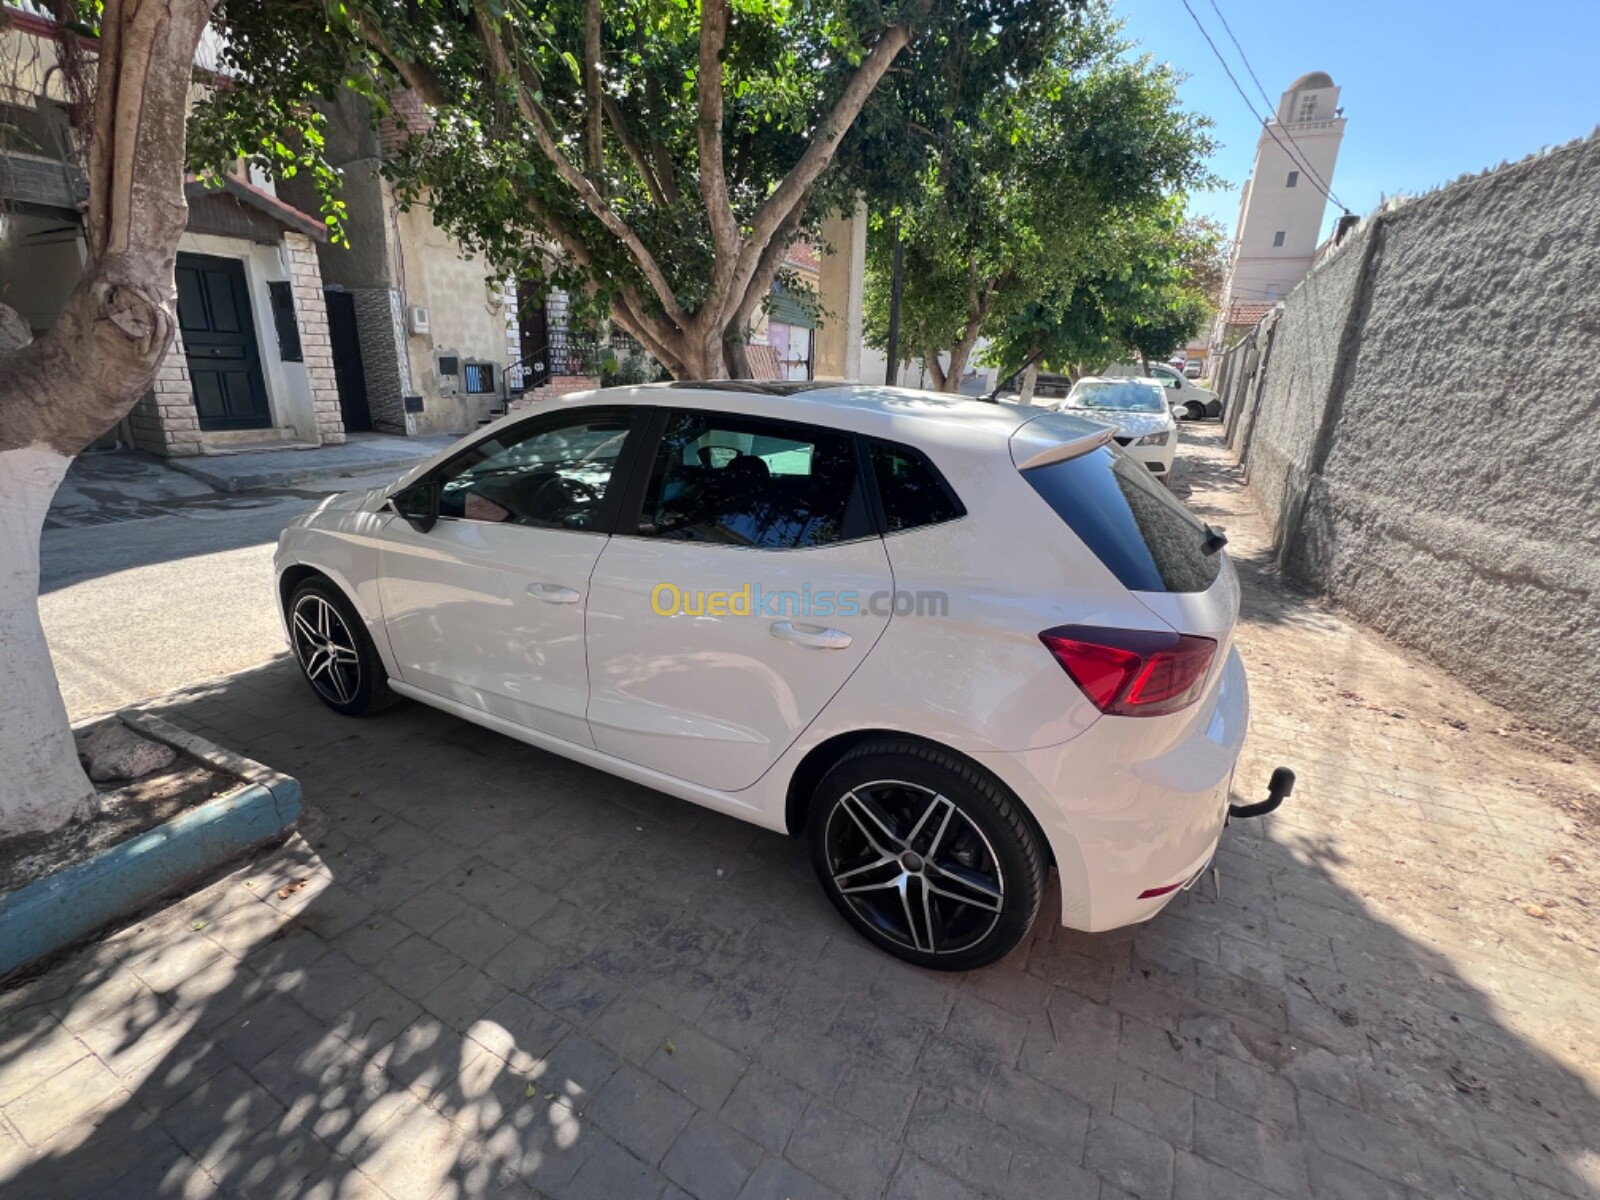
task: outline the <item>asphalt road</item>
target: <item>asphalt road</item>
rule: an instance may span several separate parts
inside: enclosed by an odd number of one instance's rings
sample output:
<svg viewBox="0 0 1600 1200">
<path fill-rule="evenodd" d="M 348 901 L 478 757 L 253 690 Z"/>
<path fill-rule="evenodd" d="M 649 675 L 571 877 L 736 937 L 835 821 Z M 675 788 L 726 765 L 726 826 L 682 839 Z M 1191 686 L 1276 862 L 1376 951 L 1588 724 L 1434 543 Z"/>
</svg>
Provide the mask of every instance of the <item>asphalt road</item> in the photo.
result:
<svg viewBox="0 0 1600 1200">
<path fill-rule="evenodd" d="M 41 615 L 68 710 L 75 721 L 175 689 L 256 665 L 288 650 L 272 595 L 271 557 L 280 530 L 320 497 L 312 488 L 223 494 L 160 466 L 126 458 L 77 467 L 62 490 L 41 541 Z M 392 473 L 342 478 L 324 490 L 375 486 Z"/>
</svg>

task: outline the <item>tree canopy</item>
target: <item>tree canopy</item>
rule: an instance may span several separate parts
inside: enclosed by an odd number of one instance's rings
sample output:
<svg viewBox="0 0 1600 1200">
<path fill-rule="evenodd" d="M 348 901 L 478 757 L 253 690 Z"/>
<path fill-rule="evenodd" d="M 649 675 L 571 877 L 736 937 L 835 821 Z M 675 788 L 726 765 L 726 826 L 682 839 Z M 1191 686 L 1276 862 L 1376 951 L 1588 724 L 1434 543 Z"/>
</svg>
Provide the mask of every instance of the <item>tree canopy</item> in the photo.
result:
<svg viewBox="0 0 1600 1200">
<path fill-rule="evenodd" d="M 228 72 L 242 84 L 217 91 L 197 113 L 191 140 L 199 161 L 218 170 L 241 156 L 272 174 L 312 170 L 336 197 L 323 157 L 318 104 L 346 86 L 364 93 L 381 116 L 395 88 L 410 88 L 426 102 L 432 119 L 386 167 L 403 200 L 429 203 L 440 226 L 503 270 L 548 279 L 611 316 L 679 378 L 743 372 L 742 342 L 795 237 L 817 234 L 823 213 L 849 203 L 853 189 L 907 152 L 904 94 L 927 89 L 929 71 L 948 79 L 1009 71 L 1072 12 L 1079 0 L 834 0 L 803 4 L 774 0 L 397 0 L 327 3 L 322 0 L 223 0 Z M 878 90 L 886 75 L 910 60 L 916 81 Z"/>
<path fill-rule="evenodd" d="M 1171 69 L 1135 55 L 1104 3 L 1095 3 L 1054 28 L 1029 72 L 992 76 L 984 93 L 968 111 L 951 114 L 930 141 L 898 211 L 881 215 L 869 244 L 868 341 L 881 347 L 887 342 L 888 292 L 896 222 L 905 259 L 901 322 L 903 352 L 921 356 L 938 386 L 954 390 L 980 336 L 991 340 L 1001 362 L 1014 366 L 1049 343 L 1096 347 L 1135 333 L 1154 345 L 1157 323 L 1170 317 L 1157 300 L 1182 301 L 1184 323 L 1197 312 L 1183 288 L 1182 241 L 1171 219 L 1172 197 L 1209 180 L 1202 163 L 1212 147 L 1207 119 L 1182 110 Z"/>
</svg>

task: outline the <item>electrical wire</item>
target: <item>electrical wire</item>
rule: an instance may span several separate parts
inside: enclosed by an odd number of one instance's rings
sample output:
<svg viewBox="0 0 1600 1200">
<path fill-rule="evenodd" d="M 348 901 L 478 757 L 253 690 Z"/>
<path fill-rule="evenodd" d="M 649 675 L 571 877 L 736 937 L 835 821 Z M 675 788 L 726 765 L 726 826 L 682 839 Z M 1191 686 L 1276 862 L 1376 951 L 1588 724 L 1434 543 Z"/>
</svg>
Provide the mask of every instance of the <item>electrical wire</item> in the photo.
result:
<svg viewBox="0 0 1600 1200">
<path fill-rule="evenodd" d="M 1208 1 L 1221 22 L 1230 40 L 1239 54 L 1246 70 L 1262 97 L 1269 112 L 1275 111 L 1274 104 L 1253 68 L 1248 58 L 1216 0 Z M 1349 210 L 1331 191 L 1331 184 L 1316 171 L 1307 153 L 1294 137 L 1287 125 L 1280 125 L 1281 131 L 1300 154 L 1301 164 L 1311 177 L 1319 183 L 1327 196 L 1348 214 Z"/>
<path fill-rule="evenodd" d="M 1199 30 L 1210 49 L 1250 112 L 1261 123 L 1263 128 L 1291 161 L 1303 166 L 1276 133 L 1272 123 L 1260 117 L 1248 95 L 1221 54 L 1212 38 L 1187 0 L 1180 0 Z M 1308 177 L 1308 181 L 1327 199 L 1347 214 L 1351 211 L 1331 195 L 1330 191 L 1313 177 Z"/>
</svg>

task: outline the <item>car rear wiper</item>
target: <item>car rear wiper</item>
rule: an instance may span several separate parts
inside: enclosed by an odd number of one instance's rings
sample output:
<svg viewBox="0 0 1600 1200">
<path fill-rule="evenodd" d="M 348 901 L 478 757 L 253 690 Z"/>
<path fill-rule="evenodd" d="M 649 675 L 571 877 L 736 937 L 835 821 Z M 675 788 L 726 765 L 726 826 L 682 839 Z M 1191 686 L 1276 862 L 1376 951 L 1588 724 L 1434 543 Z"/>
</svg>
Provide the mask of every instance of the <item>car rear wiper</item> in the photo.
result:
<svg viewBox="0 0 1600 1200">
<path fill-rule="evenodd" d="M 1214 555 L 1227 545 L 1228 539 L 1223 531 L 1207 523 L 1204 525 L 1205 537 L 1202 547 L 1203 553 L 1208 556 Z"/>
</svg>

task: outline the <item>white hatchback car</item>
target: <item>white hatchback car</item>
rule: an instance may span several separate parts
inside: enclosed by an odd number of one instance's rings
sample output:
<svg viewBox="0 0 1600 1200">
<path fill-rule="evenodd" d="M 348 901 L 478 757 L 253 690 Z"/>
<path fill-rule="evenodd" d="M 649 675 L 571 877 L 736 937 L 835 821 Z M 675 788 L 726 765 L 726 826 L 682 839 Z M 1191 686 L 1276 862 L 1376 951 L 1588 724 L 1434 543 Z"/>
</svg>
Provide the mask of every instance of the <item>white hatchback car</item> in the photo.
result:
<svg viewBox="0 0 1600 1200">
<path fill-rule="evenodd" d="M 339 713 L 361 714 L 403 695 L 589 765 L 777 831 L 805 835 L 821 885 L 844 918 L 881 948 L 921 966 L 959 970 L 994 962 L 1018 943 L 1036 916 L 1052 861 L 1059 871 L 1064 925 L 1100 931 L 1148 919 L 1205 870 L 1219 841 L 1248 712 L 1245 675 L 1232 643 L 1240 591 L 1219 534 L 1195 518 L 1097 425 L 1067 414 L 879 387 L 733 382 L 655 385 L 574 395 L 504 419 L 382 489 L 330 497 L 283 532 L 274 565 L 293 652 L 319 697 Z"/>
<path fill-rule="evenodd" d="M 1157 480 L 1170 485 L 1178 438 L 1177 424 L 1167 403 L 1164 386 L 1152 378 L 1114 378 L 1084 377 L 1075 382 L 1060 406 L 1061 410 L 1109 425 L 1113 428 L 1115 441 L 1146 467 Z"/>
<path fill-rule="evenodd" d="M 1223 411 L 1222 402 L 1215 392 L 1194 382 L 1182 368 L 1175 369 L 1165 364 L 1152 363 L 1145 369 L 1134 363 L 1112 363 L 1099 373 L 1104 377 L 1151 377 L 1165 389 L 1168 405 L 1176 413 L 1182 413 L 1188 420 L 1199 420 L 1206 417 L 1221 418 Z"/>
</svg>

